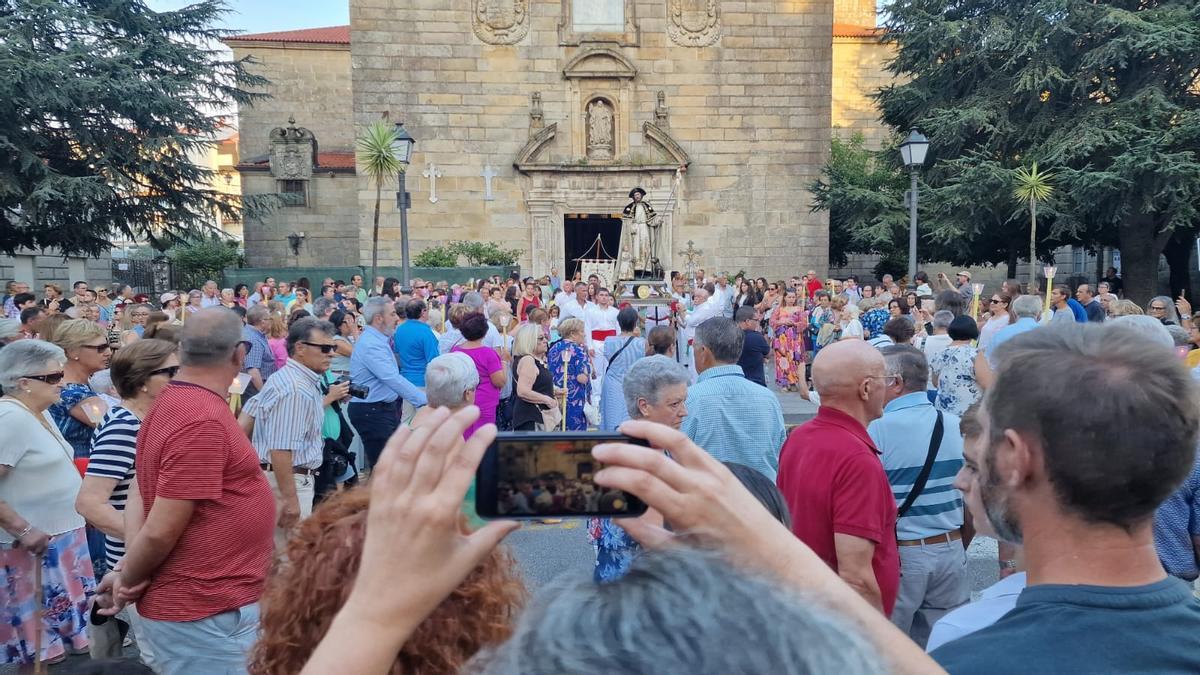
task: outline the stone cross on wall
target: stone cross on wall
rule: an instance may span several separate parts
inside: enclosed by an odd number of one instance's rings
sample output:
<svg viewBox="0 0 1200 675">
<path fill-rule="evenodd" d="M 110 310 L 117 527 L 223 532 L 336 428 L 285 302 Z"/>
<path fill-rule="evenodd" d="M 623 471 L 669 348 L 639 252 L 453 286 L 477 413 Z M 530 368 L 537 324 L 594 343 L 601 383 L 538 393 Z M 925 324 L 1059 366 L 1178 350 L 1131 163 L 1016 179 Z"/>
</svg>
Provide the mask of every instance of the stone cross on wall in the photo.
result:
<svg viewBox="0 0 1200 675">
<path fill-rule="evenodd" d="M 421 175 L 429 180 L 430 188 L 429 201 L 436 204 L 439 200 L 437 194 L 437 179 L 443 176 L 434 163 L 430 163 Z"/>
<path fill-rule="evenodd" d="M 492 180 L 499 175 L 489 163 L 485 167 L 481 175 L 485 181 L 485 192 L 484 201 L 494 201 L 494 196 L 493 191 Z"/>
</svg>

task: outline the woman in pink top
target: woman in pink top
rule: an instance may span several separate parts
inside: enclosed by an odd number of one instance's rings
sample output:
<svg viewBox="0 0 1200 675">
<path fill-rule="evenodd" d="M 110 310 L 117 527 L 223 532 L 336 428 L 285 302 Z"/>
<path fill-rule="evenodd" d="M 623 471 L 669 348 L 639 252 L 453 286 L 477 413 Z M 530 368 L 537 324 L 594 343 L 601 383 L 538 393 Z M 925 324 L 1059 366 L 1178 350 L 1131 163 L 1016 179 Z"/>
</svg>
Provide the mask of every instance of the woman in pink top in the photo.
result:
<svg viewBox="0 0 1200 675">
<path fill-rule="evenodd" d="M 460 330 L 465 341 L 452 348 L 451 352 L 461 352 L 473 360 L 479 375 L 479 384 L 476 390 L 475 403 L 481 411 L 480 418 L 465 433 L 468 438 L 477 429 L 485 424 L 495 423 L 499 394 L 506 384 L 507 378 L 506 369 L 495 349 L 484 345 L 482 341 L 487 334 L 488 322 L 482 313 L 472 313 L 462 320 Z"/>
</svg>

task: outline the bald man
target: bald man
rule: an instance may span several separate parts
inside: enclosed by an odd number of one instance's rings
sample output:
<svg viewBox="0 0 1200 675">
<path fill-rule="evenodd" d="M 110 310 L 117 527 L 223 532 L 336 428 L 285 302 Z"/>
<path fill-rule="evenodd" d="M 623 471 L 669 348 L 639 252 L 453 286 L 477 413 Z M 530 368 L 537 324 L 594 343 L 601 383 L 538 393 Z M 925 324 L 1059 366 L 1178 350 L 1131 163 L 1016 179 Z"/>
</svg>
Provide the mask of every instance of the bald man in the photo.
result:
<svg viewBox="0 0 1200 675">
<path fill-rule="evenodd" d="M 887 616 L 891 615 L 899 584 L 899 562 L 895 537 L 896 503 L 876 448 L 865 427 L 882 414 L 886 389 L 897 378 L 886 372 L 884 358 L 877 349 L 859 339 L 834 343 L 822 349 L 813 363 L 812 378 L 821 401 L 816 417 L 792 432 L 781 452 L 777 482 L 793 517 L 793 533 L 807 544 L 851 586 Z"/>
</svg>

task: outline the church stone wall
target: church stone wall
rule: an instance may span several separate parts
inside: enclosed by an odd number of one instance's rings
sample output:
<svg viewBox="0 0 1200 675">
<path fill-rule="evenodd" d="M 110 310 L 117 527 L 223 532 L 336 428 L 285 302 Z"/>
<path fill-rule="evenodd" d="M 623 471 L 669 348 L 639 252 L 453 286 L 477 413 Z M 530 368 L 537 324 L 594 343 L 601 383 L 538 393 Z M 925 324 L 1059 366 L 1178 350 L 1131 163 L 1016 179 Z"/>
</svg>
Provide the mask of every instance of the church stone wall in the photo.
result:
<svg viewBox="0 0 1200 675">
<path fill-rule="evenodd" d="M 857 132 L 862 133 L 868 148 L 878 149 L 892 133 L 879 119 L 879 111 L 872 97 L 873 93 L 893 82 L 893 78 L 886 68 L 886 64 L 892 55 L 893 48 L 873 38 L 835 38 L 833 42 L 832 121 L 835 134 L 845 137 Z"/>
<path fill-rule="evenodd" d="M 620 213 L 635 182 L 645 182 L 652 205 L 664 212 L 671 189 L 671 173 L 661 169 L 664 153 L 643 135 L 643 123 L 655 121 L 656 93 L 664 91 L 671 135 L 691 158 L 669 226 L 666 265 L 677 270 L 683 264 L 678 253 L 690 239 L 704 252 L 699 264 L 711 272 L 745 269 L 774 277 L 827 266 L 827 216 L 810 213 L 808 189 L 828 156 L 831 127 L 831 0 L 763 0 L 756 2 L 720 2 L 719 36 L 710 30 L 692 33 L 704 46 L 678 45 L 678 24 L 668 16 L 668 0 L 626 0 L 630 26 L 609 44 L 637 68 L 633 77 L 566 79 L 562 69 L 584 47 L 571 44 L 579 36 L 559 31 L 560 18 L 571 2 L 540 0 L 518 3 L 527 10 L 516 44 L 489 44 L 477 36 L 477 3 L 504 24 L 514 3 L 485 0 L 351 0 L 354 124 L 359 130 L 388 111 L 392 120 L 402 120 L 418 142 L 409 176 L 412 251 L 450 239 L 491 240 L 526 251 L 521 262 L 528 272 L 542 274 L 550 264 L 561 267 L 563 212 Z M 596 94 L 612 101 L 616 115 L 614 161 L 608 164 L 585 159 L 584 107 Z M 519 173 L 512 164 L 531 136 L 530 101 L 533 93 L 541 94 L 543 125 L 557 124 L 557 134 L 536 161 L 558 165 L 557 171 Z M 398 215 L 390 198 L 384 201 L 380 264 L 399 263 Z M 358 177 L 360 256 L 369 259 L 374 190 L 365 177 Z M 496 170 L 493 201 L 485 201 L 483 171 L 488 164 Z M 688 26 L 702 24 L 704 2 L 689 2 Z M 304 122 L 325 143 L 316 120 Z M 436 174 L 436 203 L 426 173 Z M 577 172 L 563 168 L 577 162 Z"/>
<path fill-rule="evenodd" d="M 314 134 L 322 151 L 354 149 L 354 130 L 351 88 L 351 67 L 349 46 L 343 45 L 321 45 L 307 44 L 284 47 L 274 47 L 255 42 L 239 42 L 233 38 L 226 42 L 231 45 L 235 59 L 251 56 L 256 61 L 248 66 L 248 71 L 269 78 L 271 84 L 264 89 L 270 96 L 247 106 L 239 106 L 239 152 L 243 162 L 268 154 L 270 150 L 269 135 L 273 128 L 286 126 L 289 117 L 294 117 L 296 125 L 310 129 Z"/>
<path fill-rule="evenodd" d="M 324 267 L 356 266 L 360 264 L 358 221 L 358 193 L 354 174 L 321 172 L 318 167 L 308 184 L 308 206 L 281 206 L 261 219 L 248 222 L 244 230 L 244 246 L 248 267 L 274 267 L 279 266 Z M 277 193 L 276 179 L 266 170 L 242 172 L 243 193 L 248 195 Z M 297 256 L 292 254 L 287 237 L 293 232 L 305 234 L 305 239 Z"/>
</svg>

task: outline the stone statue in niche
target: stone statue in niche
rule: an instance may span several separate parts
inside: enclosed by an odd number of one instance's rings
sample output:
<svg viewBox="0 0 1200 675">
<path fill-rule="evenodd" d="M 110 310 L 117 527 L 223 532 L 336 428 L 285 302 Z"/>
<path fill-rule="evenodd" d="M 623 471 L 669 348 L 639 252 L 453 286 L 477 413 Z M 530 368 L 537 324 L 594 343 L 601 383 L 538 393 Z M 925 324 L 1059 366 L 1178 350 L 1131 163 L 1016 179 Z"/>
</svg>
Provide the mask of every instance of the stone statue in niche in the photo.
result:
<svg viewBox="0 0 1200 675">
<path fill-rule="evenodd" d="M 517 44 L 527 35 L 529 28 L 528 6 L 529 0 L 474 0 L 474 11 L 472 15 L 473 30 L 479 39 L 488 44 Z"/>
<path fill-rule="evenodd" d="M 541 129 L 544 125 L 544 115 L 542 103 L 542 97 L 539 91 L 531 94 L 530 121 L 530 128 Z"/>
<path fill-rule="evenodd" d="M 669 128 L 669 110 L 666 104 L 666 95 L 664 90 L 658 90 L 657 95 L 655 113 L 655 124 L 664 130 Z"/>
<path fill-rule="evenodd" d="M 614 157 L 615 120 L 613 108 L 603 99 L 595 99 L 587 106 L 587 155 L 588 159 L 609 160 Z"/>
</svg>

